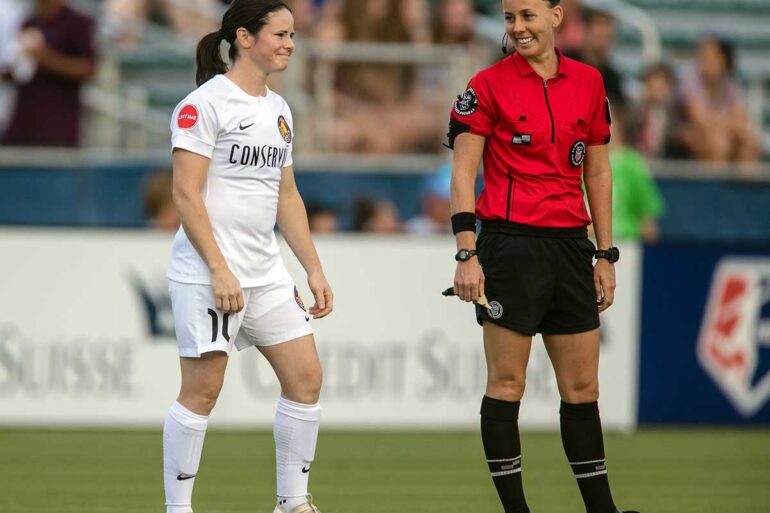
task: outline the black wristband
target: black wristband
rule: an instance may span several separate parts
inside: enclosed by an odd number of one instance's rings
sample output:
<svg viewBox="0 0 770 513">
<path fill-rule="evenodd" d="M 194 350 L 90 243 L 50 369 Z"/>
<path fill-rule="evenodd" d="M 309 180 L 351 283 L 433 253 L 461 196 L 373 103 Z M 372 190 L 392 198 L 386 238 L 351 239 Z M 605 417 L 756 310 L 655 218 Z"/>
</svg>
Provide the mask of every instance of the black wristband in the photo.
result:
<svg viewBox="0 0 770 513">
<path fill-rule="evenodd" d="M 453 215 L 451 218 L 452 229 L 454 234 L 465 231 L 470 231 L 475 233 L 476 229 L 476 218 L 475 213 L 467 212 L 460 212 Z"/>
</svg>

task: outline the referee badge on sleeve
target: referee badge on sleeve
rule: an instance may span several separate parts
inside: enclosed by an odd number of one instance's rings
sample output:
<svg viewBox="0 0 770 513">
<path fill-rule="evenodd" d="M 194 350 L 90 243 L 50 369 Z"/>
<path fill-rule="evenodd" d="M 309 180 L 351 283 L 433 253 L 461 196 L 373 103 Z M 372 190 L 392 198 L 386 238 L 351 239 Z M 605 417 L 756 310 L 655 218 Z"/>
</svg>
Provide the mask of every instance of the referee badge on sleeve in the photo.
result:
<svg viewBox="0 0 770 513">
<path fill-rule="evenodd" d="M 465 116 L 475 113 L 478 103 L 478 99 L 475 92 L 472 88 L 468 88 L 465 92 L 458 96 L 454 106 L 454 110 L 458 115 Z"/>
<path fill-rule="evenodd" d="M 586 152 L 586 146 L 585 142 L 581 141 L 576 141 L 572 146 L 570 150 L 569 159 L 572 166 L 577 167 L 583 164 Z"/>
</svg>

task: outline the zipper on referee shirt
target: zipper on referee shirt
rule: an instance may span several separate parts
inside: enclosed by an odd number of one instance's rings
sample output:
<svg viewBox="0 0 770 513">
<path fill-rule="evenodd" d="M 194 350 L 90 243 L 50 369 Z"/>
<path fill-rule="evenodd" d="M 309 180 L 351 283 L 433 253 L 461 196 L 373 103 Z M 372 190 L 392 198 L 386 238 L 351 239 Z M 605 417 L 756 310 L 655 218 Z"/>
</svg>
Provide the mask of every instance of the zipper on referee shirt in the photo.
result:
<svg viewBox="0 0 770 513">
<path fill-rule="evenodd" d="M 543 86 L 545 98 L 546 103 L 549 114 L 551 126 L 551 130 L 552 134 L 551 137 L 551 143 L 555 142 L 555 127 L 553 115 L 549 101 L 547 87 L 547 79 L 543 79 Z"/>
</svg>

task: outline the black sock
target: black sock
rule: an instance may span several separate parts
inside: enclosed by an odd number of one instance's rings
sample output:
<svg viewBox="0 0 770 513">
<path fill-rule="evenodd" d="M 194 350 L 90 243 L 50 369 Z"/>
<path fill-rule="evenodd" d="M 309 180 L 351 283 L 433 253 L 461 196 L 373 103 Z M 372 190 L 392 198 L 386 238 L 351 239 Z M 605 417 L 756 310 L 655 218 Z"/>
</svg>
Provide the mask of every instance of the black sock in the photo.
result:
<svg viewBox="0 0 770 513">
<path fill-rule="evenodd" d="M 562 401 L 560 411 L 561 434 L 564 450 L 577 481 L 586 509 L 586 513 L 615 513 L 616 509 L 612 498 L 607 474 L 600 416 L 597 402 L 581 404 L 570 404 Z"/>
<path fill-rule="evenodd" d="M 529 513 L 522 486 L 521 469 L 521 452 L 518 425 L 519 401 L 513 402 L 495 399 L 484 396 L 481 407 L 481 430 L 483 446 L 492 478 L 503 506 L 505 513 Z"/>
</svg>

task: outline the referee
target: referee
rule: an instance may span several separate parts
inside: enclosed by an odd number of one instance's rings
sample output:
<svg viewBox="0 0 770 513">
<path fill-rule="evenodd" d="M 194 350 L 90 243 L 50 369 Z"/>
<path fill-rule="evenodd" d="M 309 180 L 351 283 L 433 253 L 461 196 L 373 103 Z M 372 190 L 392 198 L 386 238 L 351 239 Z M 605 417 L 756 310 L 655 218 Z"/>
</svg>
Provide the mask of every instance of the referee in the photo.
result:
<svg viewBox="0 0 770 513">
<path fill-rule="evenodd" d="M 610 112 L 601 75 L 596 69 L 565 57 L 554 46 L 554 31 L 564 19 L 559 0 L 503 0 L 506 51 L 510 41 L 515 52 L 472 78 L 466 91 L 455 102 L 450 120 L 449 147 L 454 149 L 451 192 L 453 229 L 458 247 L 454 291 L 464 301 L 474 302 L 486 294 L 490 308 L 476 307 L 477 319 L 483 329 L 488 378 L 481 409 L 481 433 L 489 470 L 506 513 L 529 513 L 522 486 L 518 418 L 532 336 L 541 332 L 554 369 L 561 398 L 560 419 L 563 447 L 577 481 L 587 513 L 617 513 L 608 481 L 598 403 L 599 314 L 613 304 L 615 284 L 614 264 L 620 255 L 611 238 L 612 183 L 607 144 L 610 138 Z M 474 206 L 474 184 L 477 170 L 483 159 L 485 186 Z M 587 237 L 587 225 L 591 223 L 583 198 L 584 182 L 599 250 Z M 475 241 L 476 218 L 481 219 L 481 233 Z"/>
</svg>

